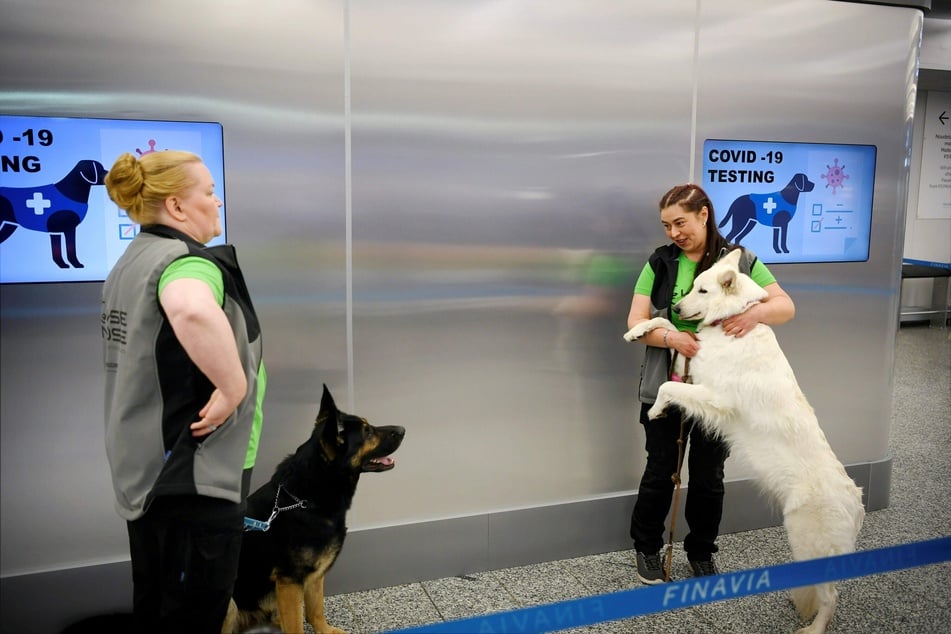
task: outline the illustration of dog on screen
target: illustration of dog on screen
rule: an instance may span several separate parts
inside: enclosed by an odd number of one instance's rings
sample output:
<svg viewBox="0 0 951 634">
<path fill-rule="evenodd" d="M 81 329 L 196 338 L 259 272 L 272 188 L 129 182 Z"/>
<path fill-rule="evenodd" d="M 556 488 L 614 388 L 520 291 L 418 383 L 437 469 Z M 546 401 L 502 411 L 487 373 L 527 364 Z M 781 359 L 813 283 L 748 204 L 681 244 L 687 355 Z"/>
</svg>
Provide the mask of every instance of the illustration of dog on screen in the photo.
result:
<svg viewBox="0 0 951 634">
<path fill-rule="evenodd" d="M 30 187 L 0 187 L 0 243 L 5 242 L 19 227 L 49 234 L 52 260 L 61 268 L 84 268 L 77 255 L 76 240 L 76 229 L 86 216 L 91 186 L 102 185 L 107 171 L 99 161 L 85 159 L 78 161 L 71 171 L 56 183 Z M 62 254 L 65 242 L 65 260 Z"/>
<path fill-rule="evenodd" d="M 777 253 L 791 253 L 787 247 L 788 227 L 795 214 L 800 194 L 813 191 L 815 185 L 804 173 L 796 173 L 782 190 L 768 193 L 750 193 L 741 195 L 733 201 L 718 227 L 723 228 L 732 220 L 731 228 L 725 239 L 738 245 L 750 233 L 758 223 L 773 229 L 772 249 Z"/>
</svg>

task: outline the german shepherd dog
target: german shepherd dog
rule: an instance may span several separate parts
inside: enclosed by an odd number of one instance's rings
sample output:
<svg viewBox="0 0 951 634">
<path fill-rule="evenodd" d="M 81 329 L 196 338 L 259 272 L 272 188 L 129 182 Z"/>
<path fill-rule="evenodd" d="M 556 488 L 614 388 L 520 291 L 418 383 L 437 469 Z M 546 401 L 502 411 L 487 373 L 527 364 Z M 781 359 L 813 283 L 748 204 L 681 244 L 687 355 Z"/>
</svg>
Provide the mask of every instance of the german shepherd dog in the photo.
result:
<svg viewBox="0 0 951 634">
<path fill-rule="evenodd" d="M 304 633 L 303 617 L 318 634 L 342 634 L 342 630 L 327 624 L 324 608 L 324 577 L 335 561 L 342 547 L 347 531 L 345 520 L 362 472 L 386 472 L 396 465 L 390 456 L 401 444 L 406 430 L 398 426 L 373 427 L 365 419 L 339 411 L 325 384 L 319 411 L 311 437 L 280 463 L 271 479 L 248 497 L 247 517 L 260 520 L 268 530 L 248 530 L 244 535 L 235 590 L 222 630 L 223 634 L 240 632 L 254 625 L 272 624 L 280 626 L 282 632 Z"/>
</svg>

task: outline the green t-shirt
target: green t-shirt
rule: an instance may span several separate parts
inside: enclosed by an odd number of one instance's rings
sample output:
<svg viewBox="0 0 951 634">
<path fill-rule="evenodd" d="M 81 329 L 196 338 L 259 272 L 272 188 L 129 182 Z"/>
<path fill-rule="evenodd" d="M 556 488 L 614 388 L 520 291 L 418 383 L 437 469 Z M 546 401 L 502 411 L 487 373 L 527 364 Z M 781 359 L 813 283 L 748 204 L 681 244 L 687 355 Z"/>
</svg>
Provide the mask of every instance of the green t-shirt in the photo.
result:
<svg viewBox="0 0 951 634">
<path fill-rule="evenodd" d="M 174 280 L 186 278 L 202 280 L 206 282 L 212 290 L 218 304 L 222 306 L 224 299 L 224 289 L 222 272 L 215 264 L 208 260 L 197 256 L 186 256 L 172 262 L 164 271 L 160 279 L 158 287 L 159 296 L 167 284 Z"/>
<path fill-rule="evenodd" d="M 678 260 L 678 271 L 671 304 L 675 304 L 683 298 L 691 289 L 696 273 L 697 263 L 692 261 L 681 251 Z M 635 285 L 634 295 L 644 295 L 650 297 L 655 278 L 654 271 L 647 262 L 642 270 Z M 765 287 L 777 281 L 762 261 L 757 259 L 751 270 L 750 276 L 759 286 Z M 677 314 L 672 312 L 672 321 L 679 330 L 685 330 L 696 332 L 699 321 L 689 321 L 681 320 Z"/>
</svg>

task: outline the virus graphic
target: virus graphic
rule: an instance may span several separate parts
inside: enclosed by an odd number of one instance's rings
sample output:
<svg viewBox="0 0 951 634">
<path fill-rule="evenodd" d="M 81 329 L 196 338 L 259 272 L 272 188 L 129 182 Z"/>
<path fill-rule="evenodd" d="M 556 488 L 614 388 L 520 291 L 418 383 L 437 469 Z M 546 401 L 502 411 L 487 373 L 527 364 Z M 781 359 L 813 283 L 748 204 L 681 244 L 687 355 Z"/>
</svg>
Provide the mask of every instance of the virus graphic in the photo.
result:
<svg viewBox="0 0 951 634">
<path fill-rule="evenodd" d="M 845 174 L 845 165 L 839 165 L 839 158 L 834 158 L 834 165 L 831 166 L 827 164 L 828 172 L 820 176 L 827 180 L 826 187 L 827 188 L 831 186 L 833 190 L 833 195 L 837 194 L 835 189 L 844 187 L 844 181 L 850 178 L 851 175 Z"/>
<path fill-rule="evenodd" d="M 136 147 L 136 152 L 141 156 L 156 152 L 155 148 L 156 142 L 153 138 L 148 141 L 149 149 L 144 151 Z"/>
</svg>

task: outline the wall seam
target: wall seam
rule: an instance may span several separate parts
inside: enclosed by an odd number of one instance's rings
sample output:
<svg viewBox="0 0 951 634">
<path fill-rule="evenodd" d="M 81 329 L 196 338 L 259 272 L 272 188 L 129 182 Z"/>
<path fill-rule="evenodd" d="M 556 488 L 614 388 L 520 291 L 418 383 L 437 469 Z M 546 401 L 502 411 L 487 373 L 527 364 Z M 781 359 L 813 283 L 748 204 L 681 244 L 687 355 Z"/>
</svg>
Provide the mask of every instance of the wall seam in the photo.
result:
<svg viewBox="0 0 951 634">
<path fill-rule="evenodd" d="M 346 227 L 345 232 L 346 324 L 347 374 L 348 396 L 348 411 L 355 411 L 354 378 L 353 329 L 353 316 L 352 225 L 352 185 L 351 170 L 352 158 L 351 135 L 351 94 L 350 89 L 351 69 L 350 23 L 349 0 L 343 0 L 344 76 L 344 93 L 345 191 L 345 215 Z"/>
<path fill-rule="evenodd" d="M 696 6 L 694 30 L 693 65 L 691 118 L 691 122 L 689 160 L 689 175 L 688 182 L 695 183 L 696 163 L 697 129 L 698 98 L 699 82 L 699 52 L 700 30 L 701 0 L 696 0 L 695 6 Z"/>
</svg>

